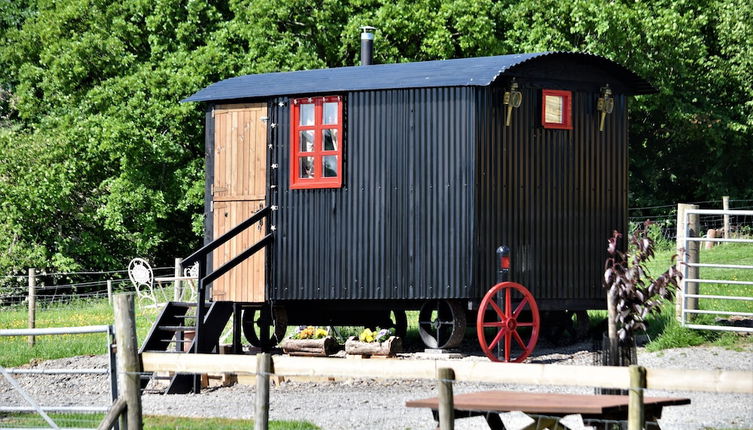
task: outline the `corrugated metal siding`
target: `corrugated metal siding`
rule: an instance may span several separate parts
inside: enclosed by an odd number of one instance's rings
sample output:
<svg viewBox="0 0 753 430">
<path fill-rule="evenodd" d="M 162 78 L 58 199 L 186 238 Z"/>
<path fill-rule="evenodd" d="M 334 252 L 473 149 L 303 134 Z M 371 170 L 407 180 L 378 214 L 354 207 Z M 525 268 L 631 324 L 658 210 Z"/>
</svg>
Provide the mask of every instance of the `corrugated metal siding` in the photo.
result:
<svg viewBox="0 0 753 430">
<path fill-rule="evenodd" d="M 272 300 L 315 299 L 402 299 L 471 297 L 474 257 L 473 199 L 475 122 L 475 90 L 468 88 L 431 88 L 423 89 L 354 92 L 345 95 L 344 185 L 342 189 L 289 190 L 289 112 L 286 99 L 275 99 L 274 159 L 279 163 L 276 181 L 279 186 L 271 198 L 279 207 L 272 220 L 277 229 L 274 257 L 275 278 L 270 293 Z"/>
<path fill-rule="evenodd" d="M 580 309 L 604 306 L 604 293 L 600 283 L 606 252 L 606 241 L 613 229 L 625 231 L 627 211 L 627 127 L 626 96 L 616 95 L 614 114 L 608 116 L 604 132 L 599 132 L 596 106 L 599 91 L 573 90 L 573 130 L 543 129 L 540 125 L 540 89 L 523 86 L 523 105 L 514 111 L 512 127 L 504 127 L 503 90 L 497 88 L 479 89 L 479 98 L 478 245 L 479 295 L 495 283 L 495 249 L 502 244 L 511 246 L 513 266 L 512 279 L 528 287 L 544 309 Z"/>
</svg>

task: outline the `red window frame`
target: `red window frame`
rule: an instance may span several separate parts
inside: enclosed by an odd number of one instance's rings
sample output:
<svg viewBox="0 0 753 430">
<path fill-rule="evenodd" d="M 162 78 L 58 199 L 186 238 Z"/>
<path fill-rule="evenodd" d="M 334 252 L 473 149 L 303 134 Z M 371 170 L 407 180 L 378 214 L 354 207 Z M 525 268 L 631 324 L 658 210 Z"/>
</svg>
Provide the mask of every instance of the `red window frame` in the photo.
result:
<svg viewBox="0 0 753 430">
<path fill-rule="evenodd" d="M 551 90 L 545 89 L 542 90 L 541 107 L 541 123 L 544 128 L 555 129 L 572 129 L 572 92 L 563 90 Z M 561 97 L 563 101 L 562 112 L 562 122 L 546 122 L 546 96 L 552 96 Z"/>
<path fill-rule="evenodd" d="M 291 100 L 291 129 L 290 174 L 290 189 L 338 188 L 342 187 L 342 169 L 343 137 L 342 114 L 343 100 L 341 96 L 327 96 L 325 97 L 314 97 L 300 98 Z M 323 124 L 323 103 L 330 103 L 337 102 L 337 124 Z M 326 129 L 332 129 L 337 130 L 337 150 L 324 151 L 322 133 Z M 314 104 L 314 125 L 300 125 L 300 104 Z M 301 178 L 299 173 L 300 167 L 300 157 L 314 157 L 313 178 Z M 322 165 L 325 156 L 337 156 L 337 175 L 333 177 L 324 177 Z M 314 147 L 312 152 L 301 151 L 300 144 L 300 131 L 313 130 L 314 134 Z"/>
</svg>

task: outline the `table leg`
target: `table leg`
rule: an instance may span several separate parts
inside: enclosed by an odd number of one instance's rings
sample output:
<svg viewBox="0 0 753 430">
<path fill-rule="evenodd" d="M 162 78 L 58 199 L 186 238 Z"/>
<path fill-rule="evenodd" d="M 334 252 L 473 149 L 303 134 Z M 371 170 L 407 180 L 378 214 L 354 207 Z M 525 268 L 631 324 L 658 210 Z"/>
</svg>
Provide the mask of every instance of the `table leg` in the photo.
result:
<svg viewBox="0 0 753 430">
<path fill-rule="evenodd" d="M 492 412 L 486 412 L 484 416 L 490 429 L 493 430 L 505 430 L 505 427 L 498 413 Z"/>
</svg>

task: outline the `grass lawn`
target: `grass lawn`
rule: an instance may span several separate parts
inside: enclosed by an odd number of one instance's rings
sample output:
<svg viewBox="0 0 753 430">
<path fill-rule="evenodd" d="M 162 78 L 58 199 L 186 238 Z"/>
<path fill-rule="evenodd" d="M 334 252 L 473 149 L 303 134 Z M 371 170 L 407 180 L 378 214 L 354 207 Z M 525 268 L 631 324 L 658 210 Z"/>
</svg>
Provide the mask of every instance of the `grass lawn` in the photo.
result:
<svg viewBox="0 0 753 430">
<path fill-rule="evenodd" d="M 722 346 L 734 348 L 743 343 L 753 343 L 751 336 L 744 337 L 734 333 L 706 330 L 698 330 L 681 327 L 675 318 L 675 303 L 665 303 L 660 314 L 649 318 L 649 337 L 653 340 L 646 346 L 650 351 L 676 347 L 700 345 L 709 342 Z M 701 247 L 699 258 L 701 263 L 710 263 L 736 265 L 753 265 L 753 245 L 729 243 L 716 246 L 708 250 Z M 753 297 L 753 285 L 733 285 L 718 283 L 700 283 L 699 288 L 700 294 L 726 296 Z M 722 299 L 699 299 L 699 309 L 741 312 L 753 312 L 753 301 L 738 301 Z M 700 269 L 700 279 L 753 281 L 753 270 L 705 268 Z M 675 253 L 674 249 L 666 249 L 656 253 L 655 257 L 648 265 L 651 275 L 658 276 L 669 267 L 671 256 Z M 713 324 L 716 315 L 700 315 L 695 317 L 695 321 L 706 324 Z"/>
<path fill-rule="evenodd" d="M 219 430 L 252 429 L 255 423 L 251 420 L 245 419 L 207 418 L 196 418 L 144 415 L 144 429 L 163 430 L 193 430 L 208 429 Z M 50 417 L 59 427 L 95 428 L 105 415 L 101 414 L 72 414 L 50 413 Z M 0 428 L 17 427 L 21 428 L 36 427 L 47 427 L 47 423 L 37 414 L 15 414 L 0 415 Z M 294 421 L 269 421 L 269 430 L 317 430 L 320 428 L 308 422 Z"/>
<path fill-rule="evenodd" d="M 28 346 L 27 337 L 0 337 L 0 366 L 13 367 L 27 363 L 34 359 L 45 360 L 81 355 L 96 355 L 106 353 L 107 338 L 104 333 L 94 334 L 42 336 L 36 337 L 36 345 L 32 348 Z M 36 327 L 59 327 L 113 324 L 113 310 L 106 299 L 78 300 L 70 303 L 57 303 L 47 306 L 38 307 L 36 315 Z M 28 314 L 27 309 L 23 307 L 0 309 L 0 328 L 8 329 L 15 328 L 28 328 L 27 322 Z M 137 310 L 137 333 L 139 341 L 143 340 L 156 316 L 156 310 Z"/>
</svg>

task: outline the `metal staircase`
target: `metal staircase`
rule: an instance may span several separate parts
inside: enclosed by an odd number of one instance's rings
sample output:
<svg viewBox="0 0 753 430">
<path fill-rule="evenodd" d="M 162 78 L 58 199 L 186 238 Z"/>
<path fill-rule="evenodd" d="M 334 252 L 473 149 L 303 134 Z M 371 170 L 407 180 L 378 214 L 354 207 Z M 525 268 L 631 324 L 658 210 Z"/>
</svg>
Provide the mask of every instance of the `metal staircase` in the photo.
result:
<svg viewBox="0 0 753 430">
<path fill-rule="evenodd" d="M 271 213 L 270 207 L 265 207 L 229 231 L 205 245 L 182 262 L 184 267 L 188 267 L 195 263 L 199 264 L 197 303 L 175 302 L 167 303 L 151 328 L 139 352 L 206 353 L 217 352 L 220 337 L 231 316 L 241 307 L 235 306 L 233 302 L 206 301 L 206 289 L 211 283 L 267 246 L 273 240 L 273 232 L 269 232 L 259 241 L 220 267 L 207 275 L 207 261 L 213 251 Z M 193 392 L 198 393 L 201 387 L 199 375 L 176 373 L 170 377 L 170 382 L 165 394 L 175 394 Z M 143 391 L 154 376 L 149 373 L 142 376 L 141 387 Z M 235 332 L 241 329 L 234 324 Z M 235 338 L 240 339 L 236 332 Z"/>
</svg>

